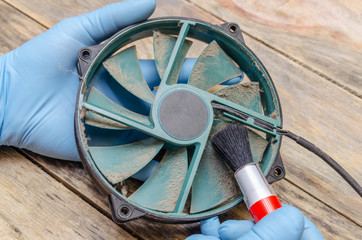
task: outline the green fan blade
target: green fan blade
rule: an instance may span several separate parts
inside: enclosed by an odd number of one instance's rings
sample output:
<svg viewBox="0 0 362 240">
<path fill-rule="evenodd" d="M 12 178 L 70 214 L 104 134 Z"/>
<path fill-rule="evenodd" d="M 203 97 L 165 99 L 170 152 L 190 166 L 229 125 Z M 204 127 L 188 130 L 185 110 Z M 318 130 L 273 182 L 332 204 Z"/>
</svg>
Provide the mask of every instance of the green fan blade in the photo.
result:
<svg viewBox="0 0 362 240">
<path fill-rule="evenodd" d="M 231 79 L 243 75 L 239 68 L 235 65 L 231 59 L 220 47 L 216 42 L 217 41 L 212 41 L 204 50 L 196 62 L 188 81 L 189 84 L 203 90 L 207 91 L 213 87 L 221 83 Z"/>
<path fill-rule="evenodd" d="M 192 186 L 191 205 L 190 213 L 196 213 L 204 211 L 215 207 L 239 195 L 234 182 L 234 177 L 233 173 L 229 170 L 224 161 L 220 159 L 215 151 L 212 146 L 208 143 L 205 149 L 199 166 Z"/>
<path fill-rule="evenodd" d="M 165 142 L 152 138 L 147 138 L 147 139 L 132 143 L 124 145 L 115 146 L 97 147 L 89 147 L 89 151 L 91 155 L 93 160 L 98 168 L 107 179 L 113 184 L 115 184 L 131 176 L 137 172 L 150 162 L 154 157 L 161 149 Z"/>
<path fill-rule="evenodd" d="M 164 157 L 155 171 L 146 182 L 129 197 L 129 199 L 145 207 L 164 212 L 173 212 L 174 210 L 184 182 L 187 172 L 188 165 L 187 152 L 186 148 L 182 148 L 175 151 L 167 151 Z"/>
<path fill-rule="evenodd" d="M 87 101 L 88 102 L 99 107 L 104 109 L 121 115 L 125 117 L 148 126 L 152 124 L 151 123 L 148 117 L 144 115 L 138 114 L 127 109 L 122 107 L 105 96 L 98 90 L 96 88 L 92 87 L 89 94 Z"/>
<path fill-rule="evenodd" d="M 220 97 L 224 98 L 233 102 L 253 110 L 259 113 L 262 113 L 262 106 L 261 102 L 260 93 L 259 83 L 255 82 L 249 82 L 245 83 L 242 83 L 224 88 L 214 93 L 215 94 Z"/>
<path fill-rule="evenodd" d="M 170 59 L 173 49 L 178 38 L 172 36 L 163 34 L 159 32 L 154 32 L 153 39 L 153 43 L 155 60 L 157 68 L 161 80 L 163 76 Z M 185 40 L 178 55 L 178 57 L 175 61 L 175 63 L 172 74 L 168 81 L 168 84 L 173 84 L 177 83 L 178 77 L 185 57 L 188 51 L 192 44 L 193 41 Z"/>
<path fill-rule="evenodd" d="M 138 60 L 135 45 L 120 52 L 104 61 L 103 65 L 112 76 L 114 78 L 126 89 L 133 94 L 139 98 L 147 102 L 152 103 L 154 99 L 154 96 L 143 76 Z"/>
<path fill-rule="evenodd" d="M 88 111 L 87 111 L 84 116 L 86 125 L 89 125 L 101 128 L 109 129 L 113 129 L 120 130 L 129 129 L 130 127 L 126 125 L 115 121 L 100 115 L 94 112 Z"/>
</svg>

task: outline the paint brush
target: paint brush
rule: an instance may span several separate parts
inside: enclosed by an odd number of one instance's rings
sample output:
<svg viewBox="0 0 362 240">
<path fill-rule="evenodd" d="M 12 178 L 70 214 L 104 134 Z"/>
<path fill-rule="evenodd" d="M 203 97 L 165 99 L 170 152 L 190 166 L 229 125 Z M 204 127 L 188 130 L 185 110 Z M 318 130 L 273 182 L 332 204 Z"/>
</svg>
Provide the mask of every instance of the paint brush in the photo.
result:
<svg viewBox="0 0 362 240">
<path fill-rule="evenodd" d="M 257 164 L 253 162 L 252 157 L 247 128 L 239 124 L 231 124 L 216 133 L 212 139 L 212 144 L 214 148 L 230 167 L 235 172 L 234 175 L 244 196 L 245 203 L 255 222 L 260 221 L 263 217 L 281 207 L 282 206 L 278 198 L 275 194 L 271 186 L 269 185 Z"/>
</svg>

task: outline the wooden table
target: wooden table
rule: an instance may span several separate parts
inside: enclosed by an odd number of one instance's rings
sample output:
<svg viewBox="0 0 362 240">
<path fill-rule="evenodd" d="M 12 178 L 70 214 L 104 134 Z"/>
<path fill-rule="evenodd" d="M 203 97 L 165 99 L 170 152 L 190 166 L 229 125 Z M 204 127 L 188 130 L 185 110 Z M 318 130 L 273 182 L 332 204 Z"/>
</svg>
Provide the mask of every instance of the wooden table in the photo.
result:
<svg viewBox="0 0 362 240">
<path fill-rule="evenodd" d="M 244 33 L 245 41 L 263 62 L 270 73 L 277 87 L 283 108 L 285 127 L 309 139 L 332 156 L 361 184 L 362 180 L 361 160 L 362 155 L 362 4 L 360 0 L 340 1 L 332 0 L 328 1 L 296 0 L 292 1 L 184 0 L 158 0 L 158 7 L 153 17 L 174 15 L 200 18 L 212 23 L 235 22 L 239 24 Z M 183 239 L 190 234 L 200 232 L 198 223 L 183 225 L 168 225 L 142 220 L 133 221 L 119 226 L 112 222 L 106 200 L 97 190 L 80 163 L 63 162 L 9 147 L 0 147 L 0 239 Z M 297 207 L 316 224 L 326 239 L 362 239 L 362 200 L 327 164 L 288 139 L 284 139 L 281 152 L 287 172 L 286 178 L 273 186 L 283 202 Z M 53 1 L 49 0 L 2 0 L 0 4 L 0 53 L 4 54 L 43 32 L 65 18 L 89 12 L 116 0 Z M 244 206 L 240 206 L 221 216 L 221 220 L 250 218 Z"/>
</svg>

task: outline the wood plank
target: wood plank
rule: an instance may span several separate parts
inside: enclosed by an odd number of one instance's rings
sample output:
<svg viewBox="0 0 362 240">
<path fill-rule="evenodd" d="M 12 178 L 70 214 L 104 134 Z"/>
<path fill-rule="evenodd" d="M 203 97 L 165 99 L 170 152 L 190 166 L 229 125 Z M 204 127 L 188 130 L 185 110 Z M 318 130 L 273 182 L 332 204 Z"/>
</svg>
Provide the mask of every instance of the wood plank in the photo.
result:
<svg viewBox="0 0 362 240">
<path fill-rule="evenodd" d="M 362 77 L 358 63 L 362 60 L 362 31 L 358 22 L 360 12 L 362 8 L 360 1 L 356 0 L 348 4 L 338 1 L 322 1 L 316 7 L 314 1 L 292 2 L 286 3 L 282 1 L 269 1 L 261 3 L 249 0 L 239 4 L 237 0 L 228 0 L 224 1 L 218 0 L 186 0 L 212 13 L 224 21 L 237 22 L 245 32 L 262 42 L 272 47 L 280 53 L 284 54 L 308 69 L 315 72 L 324 78 L 335 83 L 362 98 Z M 18 8 L 47 27 L 51 27 L 57 22 L 67 17 L 74 16 L 96 9 L 108 3 L 118 2 L 114 0 L 108 0 L 101 3 L 96 1 L 89 5 L 87 1 L 74 3 L 70 1 L 61 1 L 56 3 L 48 0 L 45 4 L 39 6 L 32 1 L 20 0 L 4 0 Z M 171 5 L 177 15 L 185 16 L 181 9 L 176 9 Z M 169 5 L 169 2 L 159 1 L 158 5 L 162 7 Z M 62 14 L 51 14 L 55 11 Z"/>
<path fill-rule="evenodd" d="M 0 229 L 2 239 L 113 239 L 134 239 L 131 235 L 117 225 L 69 190 L 27 159 L 9 147 L 0 147 Z"/>
<path fill-rule="evenodd" d="M 246 1 L 230 0 L 187 0 L 225 21 L 238 23 L 243 31 L 269 46 L 292 59 L 308 69 L 345 88 L 361 98 L 362 94 L 362 77 L 360 63 L 362 59 L 362 35 L 361 20 L 362 4 L 360 0 L 345 1 L 315 1 L 311 0 L 295 1 L 256 1 L 250 0 Z"/>
<path fill-rule="evenodd" d="M 46 28 L 40 26 L 28 28 L 29 24 L 29 18 L 21 14 L 13 8 L 4 2 L 0 2 L 0 32 L 2 33 L 0 37 L 0 54 L 4 54 L 13 49 L 17 47 L 46 30 Z"/>
<path fill-rule="evenodd" d="M 314 141 L 319 146 L 338 160 L 361 183 L 361 170 L 356 168 L 361 151 L 361 137 L 349 133 L 357 133 L 361 125 L 361 100 L 347 93 L 316 74 L 308 71 L 288 58 L 284 57 L 251 38 L 246 36 L 246 41 L 262 60 L 270 72 L 277 86 L 283 107 L 286 127 Z M 282 151 L 288 172 L 287 178 L 297 185 L 304 189 L 334 208 L 339 212 L 349 215 L 352 220 L 361 224 L 360 198 L 348 187 L 325 165 L 288 141 L 284 140 Z M 160 1 L 155 16 L 178 15 L 195 17 L 216 23 L 220 23 L 218 19 L 205 12 L 201 11 L 190 4 L 180 1 L 173 2 L 165 1 Z M 55 23 L 60 18 L 68 13 L 55 12 L 62 9 L 55 8 L 48 17 Z M 31 9 L 31 4 L 24 3 L 25 7 L 17 4 L 18 8 L 26 10 L 29 15 L 32 11 L 37 12 L 36 8 Z M 91 4 L 87 1 L 80 4 L 92 5 L 96 8 L 98 3 Z M 47 4 L 40 4 L 42 8 L 47 8 Z M 22 2 L 13 0 L 12 4 Z M 346 125 L 346 130 L 340 127 Z M 82 9 L 77 7 L 73 9 Z"/>
<path fill-rule="evenodd" d="M 307 217 L 313 221 L 320 230 L 326 239 L 360 239 L 361 235 L 361 227 L 349 220 L 314 198 L 286 180 L 283 180 L 273 185 L 282 202 L 299 208 Z M 47 169 L 51 175 L 60 181 L 71 185 L 70 187 L 79 191 L 83 198 L 89 199 L 100 208 L 102 212 L 110 212 L 103 195 L 97 191 L 89 176 L 79 163 L 64 162 L 64 161 L 47 158 L 38 155 L 27 151 L 27 156 L 33 159 L 41 166 Z M 123 224 L 122 226 L 137 232 L 146 239 L 166 239 L 172 236 L 172 239 L 183 239 L 191 234 L 199 233 L 199 224 L 167 225 L 144 220 L 138 220 Z M 231 211 L 220 216 L 221 221 L 231 219 L 252 219 L 243 203 Z"/>
<path fill-rule="evenodd" d="M 252 0 L 240 2 L 236 0 L 185 0 L 212 13 L 220 20 L 238 23 L 244 31 L 259 41 L 264 43 L 297 62 L 301 65 L 346 89 L 353 92 L 356 96 L 362 97 L 362 77 L 358 63 L 362 60 L 362 32 L 359 22 L 362 5 L 358 0 L 349 1 L 348 4 L 338 1 L 322 1 L 317 4 L 313 1 L 267 1 L 262 3 Z M 64 18 L 74 16 L 91 11 L 112 2 L 118 2 L 115 0 L 74 2 L 65 0 L 56 2 L 48 0 L 39 5 L 35 1 L 19 0 L 4 0 L 30 16 L 49 28 Z M 158 1 L 157 17 L 160 8 L 173 10 L 173 15 L 185 16 L 188 12 L 183 11 L 184 7 L 179 5 L 175 5 L 170 1 Z M 166 12 L 163 16 L 172 15 Z"/>
</svg>

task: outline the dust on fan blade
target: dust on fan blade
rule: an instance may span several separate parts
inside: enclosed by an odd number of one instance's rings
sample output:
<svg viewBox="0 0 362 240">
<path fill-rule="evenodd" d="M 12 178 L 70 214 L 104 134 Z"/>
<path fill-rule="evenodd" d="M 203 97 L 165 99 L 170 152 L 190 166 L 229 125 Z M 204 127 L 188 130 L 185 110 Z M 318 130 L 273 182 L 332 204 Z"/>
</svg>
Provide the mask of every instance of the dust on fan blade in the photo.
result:
<svg viewBox="0 0 362 240">
<path fill-rule="evenodd" d="M 88 126 L 89 125 L 101 128 L 106 129 L 123 130 L 130 129 L 130 127 L 126 125 L 115 121 L 98 114 L 94 112 L 88 111 L 86 111 L 84 116 L 85 122 Z"/>
<path fill-rule="evenodd" d="M 191 205 L 190 213 L 194 213 L 201 212 L 206 210 L 211 209 L 235 197 L 238 193 L 236 186 L 234 182 L 234 178 L 232 173 L 225 164 L 224 161 L 220 161 L 218 156 L 210 144 L 208 144 L 205 148 L 203 155 L 192 186 Z"/>
<path fill-rule="evenodd" d="M 260 93 L 259 83 L 255 82 L 249 82 L 245 83 L 242 83 L 231 86 L 226 86 L 220 90 L 216 91 L 214 94 L 218 96 L 226 99 L 243 106 L 253 110 L 259 113 L 262 113 L 262 106 L 261 102 Z"/>
<path fill-rule="evenodd" d="M 112 76 L 114 78 L 126 89 L 137 97 L 147 102 L 153 104 L 154 96 L 147 83 L 144 78 L 137 56 L 136 47 L 132 46 L 120 52 L 104 61 L 103 65 Z"/>
<path fill-rule="evenodd" d="M 96 106 L 104 109 L 111 112 L 116 113 L 123 116 L 124 117 L 131 119 L 145 125 L 151 125 L 151 123 L 148 117 L 131 111 L 119 105 L 111 100 L 105 96 L 98 90 L 96 88 L 92 87 L 89 94 L 88 98 L 86 102 L 87 102 Z"/>
<path fill-rule="evenodd" d="M 169 35 L 163 34 L 159 32 L 154 32 L 153 39 L 153 44 L 155 61 L 160 78 L 162 78 L 168 64 L 174 47 L 177 40 L 177 38 Z M 168 81 L 168 84 L 173 84 L 177 83 L 180 71 L 186 55 L 188 51 L 192 44 L 193 41 L 185 40 L 182 46 L 173 68 L 172 74 Z"/>
<path fill-rule="evenodd" d="M 147 181 L 130 196 L 129 199 L 147 208 L 165 212 L 173 212 L 175 208 L 178 199 L 187 173 L 188 163 L 187 152 L 187 148 L 182 148 L 175 151 L 168 150 L 157 168 Z"/>
<path fill-rule="evenodd" d="M 128 144 L 116 146 L 89 147 L 89 150 L 95 163 L 97 167 L 109 181 L 113 184 L 115 184 L 131 176 L 137 172 L 149 163 L 154 158 L 164 145 L 164 142 L 153 138 L 148 138 L 146 139 Z"/>
<path fill-rule="evenodd" d="M 238 77 L 242 75 L 242 73 L 238 67 L 234 63 L 231 59 L 219 46 L 216 41 L 212 41 L 204 50 L 197 60 L 189 78 L 188 83 L 189 84 L 200 89 L 207 91 L 213 87 L 230 79 Z"/>
<path fill-rule="evenodd" d="M 254 162 L 259 163 L 262 159 L 264 153 L 268 144 L 268 141 L 266 140 L 261 136 L 250 129 L 248 129 L 248 134 L 251 148 L 252 156 Z M 217 132 L 232 122 L 222 120 L 216 121 L 215 119 L 214 124 L 214 125 L 210 134 L 210 138 Z"/>
<path fill-rule="evenodd" d="M 261 103 L 259 83 L 251 82 L 246 82 L 224 88 L 214 93 L 216 95 L 253 110 L 259 113 L 262 113 L 262 107 Z M 253 130 L 249 129 L 248 133 L 254 162 L 260 162 L 263 156 L 265 150 L 269 142 L 262 137 Z M 225 118 L 217 116 L 220 120 L 219 119 L 217 123 L 214 119 L 214 125 L 210 133 L 211 138 L 214 133 L 227 125 L 228 123 Z"/>
</svg>

